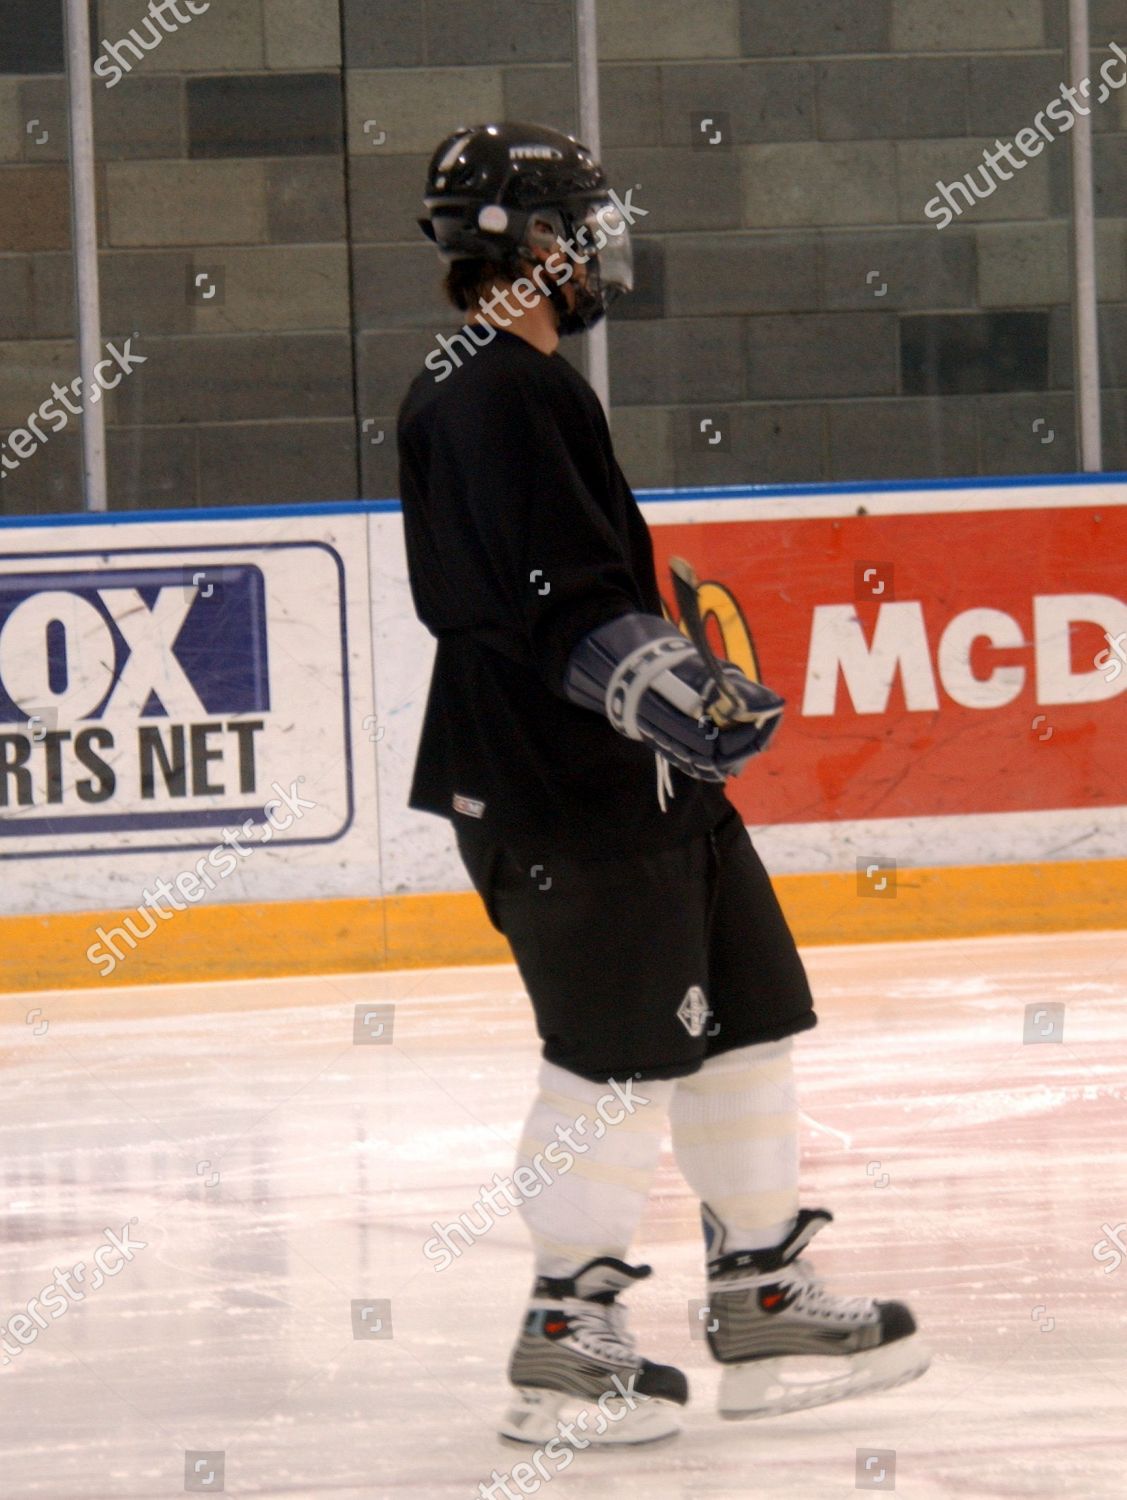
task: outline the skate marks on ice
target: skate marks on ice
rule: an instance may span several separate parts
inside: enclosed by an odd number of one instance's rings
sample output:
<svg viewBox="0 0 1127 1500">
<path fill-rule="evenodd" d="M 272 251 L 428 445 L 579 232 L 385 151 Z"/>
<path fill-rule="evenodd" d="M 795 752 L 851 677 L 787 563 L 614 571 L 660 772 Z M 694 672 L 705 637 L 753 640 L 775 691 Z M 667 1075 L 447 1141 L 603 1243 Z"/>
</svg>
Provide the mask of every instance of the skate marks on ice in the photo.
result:
<svg viewBox="0 0 1127 1500">
<path fill-rule="evenodd" d="M 529 1284 L 529 1260 L 518 1216 L 500 1217 L 440 1274 L 422 1252 L 428 1236 L 469 1209 L 494 1172 L 507 1174 L 533 1084 L 537 1045 L 514 971 L 502 968 L 280 982 L 281 1006 L 260 985 L 167 989 L 150 997 L 157 1014 L 83 1023 L 77 996 L 0 1001 L 0 1170 L 4 1175 L 0 1318 L 14 1352 L 0 1368 L 0 1446 L 5 1494 L 20 1500 L 142 1500 L 186 1492 L 188 1455 L 204 1456 L 195 1488 L 293 1500 L 470 1499 L 521 1460 L 494 1435 L 508 1393 L 503 1371 Z M 695 1207 L 667 1155 L 636 1250 L 657 1272 L 628 1299 L 641 1346 L 687 1370 L 693 1395 L 679 1439 L 649 1451 L 583 1453 L 531 1493 L 668 1500 L 811 1497 L 890 1488 L 914 1497 L 1121 1497 L 1126 1493 L 1127 1159 L 1123 1105 L 1127 1039 L 1127 936 L 1093 934 L 813 951 L 808 956 L 823 1023 L 796 1045 L 804 1125 L 803 1201 L 836 1214 L 810 1257 L 836 1290 L 908 1301 L 936 1358 L 930 1371 L 910 1387 L 753 1423 L 723 1423 L 714 1410 L 718 1378 L 690 1312 L 703 1296 Z M 104 1255 L 102 1282 L 93 1284 L 107 1229 L 131 1250 Z M 40 1297 L 61 1273 L 63 1313 Z"/>
</svg>

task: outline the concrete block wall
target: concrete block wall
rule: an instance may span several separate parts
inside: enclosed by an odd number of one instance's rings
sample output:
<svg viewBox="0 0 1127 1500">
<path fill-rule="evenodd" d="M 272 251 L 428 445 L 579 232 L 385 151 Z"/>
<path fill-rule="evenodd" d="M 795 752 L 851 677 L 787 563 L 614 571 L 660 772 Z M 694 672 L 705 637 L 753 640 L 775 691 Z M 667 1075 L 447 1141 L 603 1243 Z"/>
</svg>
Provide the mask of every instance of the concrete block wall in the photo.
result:
<svg viewBox="0 0 1127 1500">
<path fill-rule="evenodd" d="M 98 0 L 92 7 L 95 57 L 111 42 L 129 71 L 94 76 L 104 337 L 119 344 L 129 337 L 145 361 L 106 398 L 111 504 L 121 509 L 356 497 L 358 478 L 339 15 L 336 0 L 244 0 L 215 4 L 138 56 L 124 41 L 134 32 L 150 43 L 144 0 Z M 66 101 L 60 0 L 5 0 L 0 95 L 0 436 L 7 433 L 78 372 L 66 157 Z M 0 507 L 9 514 L 79 509 L 79 434 L 74 421 L 2 481 Z"/>
<path fill-rule="evenodd" d="M 636 0 L 603 0 L 604 139 L 610 171 L 652 212 L 642 225 L 644 308 L 624 306 L 612 329 L 612 385 L 623 465 L 639 485 L 844 480 L 1069 470 L 1075 463 L 1069 301 L 1069 141 L 1063 136 L 997 191 L 940 233 L 923 212 L 939 181 L 951 182 L 981 164 L 981 150 L 1033 123 L 1066 80 L 1064 0 L 971 0 L 939 6 L 927 0 L 708 1 L 683 10 L 671 44 L 662 10 Z M 1127 466 L 1127 350 L 1121 339 L 1127 284 L 1127 102 L 1126 89 L 1094 111 L 1107 468 Z M 1122 0 L 1092 0 L 1093 69 L 1113 39 L 1127 47 L 1127 7 Z M 550 93 L 548 69 L 518 92 L 524 100 Z M 705 118 L 723 131 L 715 147 L 698 134 Z"/>
<path fill-rule="evenodd" d="M 1068 264 L 1069 144 L 1063 135 L 1015 178 L 940 233 L 923 213 L 937 186 L 975 170 L 984 148 L 1012 137 L 1056 96 L 1064 76 L 1065 0 L 754 0 L 599 0 L 604 156 L 615 183 L 647 212 L 638 225 L 638 289 L 610 319 L 613 421 L 625 471 L 636 486 L 1067 471 L 1075 467 Z M 113 505 L 126 508 L 395 494 L 394 414 L 406 384 L 455 317 L 439 297 L 439 264 L 415 226 L 426 161 L 436 141 L 459 124 L 505 115 L 576 128 L 571 5 L 551 0 L 231 0 L 176 28 L 110 88 L 96 78 L 105 337 L 134 336 L 147 361 L 107 399 Z M 0 72 L 0 436 L 7 433 L 75 371 L 60 0 L 6 0 Z M 1127 88 L 1094 110 L 1107 467 L 1127 467 Z M 11 513 L 75 508 L 78 491 L 78 436 L 71 425 L 0 483 L 0 508 Z M 1127 33 L 1125 0 L 1092 0 L 1093 70 Z M 96 42 L 124 40 L 145 16 L 143 0 L 96 0 Z"/>
</svg>

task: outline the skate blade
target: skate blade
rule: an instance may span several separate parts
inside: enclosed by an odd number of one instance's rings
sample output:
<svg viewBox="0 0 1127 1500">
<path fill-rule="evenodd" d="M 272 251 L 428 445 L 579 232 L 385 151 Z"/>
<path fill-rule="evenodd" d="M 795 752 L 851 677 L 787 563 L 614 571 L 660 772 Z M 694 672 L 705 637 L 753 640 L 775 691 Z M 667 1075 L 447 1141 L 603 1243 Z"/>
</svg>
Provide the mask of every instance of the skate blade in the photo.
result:
<svg viewBox="0 0 1127 1500">
<path fill-rule="evenodd" d="M 841 1359 L 846 1368 L 839 1374 L 825 1378 L 803 1376 L 803 1369 L 826 1363 L 815 1355 L 757 1361 L 724 1368 L 718 1401 L 719 1416 L 728 1420 L 756 1419 L 806 1409 L 904 1385 L 922 1375 L 930 1365 L 931 1353 L 912 1337 Z"/>
<path fill-rule="evenodd" d="M 504 1442 L 521 1446 L 541 1446 L 554 1440 L 577 1447 L 587 1446 L 604 1448 L 636 1446 L 666 1440 L 680 1432 L 680 1425 L 673 1415 L 672 1403 L 633 1394 L 628 1400 L 612 1393 L 597 1400 L 587 1400 L 564 1393 L 529 1387 L 517 1388 L 515 1396 L 499 1424 L 498 1435 Z"/>
</svg>

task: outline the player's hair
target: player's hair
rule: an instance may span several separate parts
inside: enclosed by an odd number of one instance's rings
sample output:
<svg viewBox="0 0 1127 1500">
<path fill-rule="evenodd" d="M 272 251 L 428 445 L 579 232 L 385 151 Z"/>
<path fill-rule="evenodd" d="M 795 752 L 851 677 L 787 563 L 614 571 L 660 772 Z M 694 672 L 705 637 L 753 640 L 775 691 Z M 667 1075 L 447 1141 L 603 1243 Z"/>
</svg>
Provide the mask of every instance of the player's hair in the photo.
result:
<svg viewBox="0 0 1127 1500">
<path fill-rule="evenodd" d="M 460 259 L 451 263 L 445 276 L 444 287 L 447 298 L 458 311 L 469 311 L 479 300 L 497 274 L 498 267 L 484 259 Z"/>
<path fill-rule="evenodd" d="M 485 298 L 497 282 L 513 282 L 533 271 L 537 262 L 515 255 L 502 263 L 484 258 L 465 258 L 454 261 L 449 265 L 444 281 L 444 290 L 449 301 L 460 311 L 469 311 Z"/>
</svg>

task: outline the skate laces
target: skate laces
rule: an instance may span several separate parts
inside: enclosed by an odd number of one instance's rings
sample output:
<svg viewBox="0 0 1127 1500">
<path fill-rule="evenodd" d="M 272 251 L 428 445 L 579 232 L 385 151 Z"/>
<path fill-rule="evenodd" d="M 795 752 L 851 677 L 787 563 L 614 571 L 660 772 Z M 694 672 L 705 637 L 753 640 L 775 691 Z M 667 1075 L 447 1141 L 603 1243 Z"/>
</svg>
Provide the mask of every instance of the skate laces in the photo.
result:
<svg viewBox="0 0 1127 1500">
<path fill-rule="evenodd" d="M 637 1361 L 636 1343 L 626 1326 L 626 1311 L 615 1303 L 602 1304 L 580 1299 L 565 1299 L 564 1308 L 569 1320 L 570 1331 L 586 1351 L 604 1360 L 630 1364 Z"/>
<path fill-rule="evenodd" d="M 870 1297 L 844 1297 L 830 1293 L 817 1278 L 813 1264 L 797 1258 L 781 1271 L 772 1275 L 771 1280 L 784 1285 L 795 1294 L 794 1308 L 820 1318 L 853 1323 L 866 1319 L 873 1314 L 875 1305 Z"/>
</svg>

